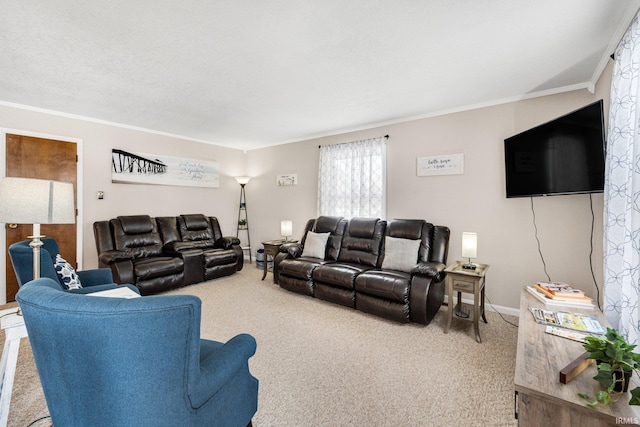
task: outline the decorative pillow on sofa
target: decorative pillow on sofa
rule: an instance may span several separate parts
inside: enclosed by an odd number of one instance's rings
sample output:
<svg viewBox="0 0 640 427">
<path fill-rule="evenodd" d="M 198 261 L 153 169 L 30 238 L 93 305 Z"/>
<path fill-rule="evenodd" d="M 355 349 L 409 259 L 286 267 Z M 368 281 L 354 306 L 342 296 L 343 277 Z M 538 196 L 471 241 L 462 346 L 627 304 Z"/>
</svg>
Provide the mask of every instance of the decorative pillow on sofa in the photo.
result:
<svg viewBox="0 0 640 427">
<path fill-rule="evenodd" d="M 83 288 L 82 287 L 80 280 L 74 268 L 63 258 L 57 253 L 54 266 L 57 273 L 64 286 L 67 290 Z"/>
<path fill-rule="evenodd" d="M 302 257 L 310 257 L 324 259 L 325 257 L 326 247 L 328 239 L 331 233 L 330 232 L 324 233 L 316 233 L 309 231 L 307 234 L 303 250 Z"/>
<path fill-rule="evenodd" d="M 422 240 L 415 240 L 390 237 L 386 236 L 385 239 L 385 251 L 382 266 L 383 269 L 388 269 L 409 272 L 417 263 L 419 248 Z"/>
</svg>

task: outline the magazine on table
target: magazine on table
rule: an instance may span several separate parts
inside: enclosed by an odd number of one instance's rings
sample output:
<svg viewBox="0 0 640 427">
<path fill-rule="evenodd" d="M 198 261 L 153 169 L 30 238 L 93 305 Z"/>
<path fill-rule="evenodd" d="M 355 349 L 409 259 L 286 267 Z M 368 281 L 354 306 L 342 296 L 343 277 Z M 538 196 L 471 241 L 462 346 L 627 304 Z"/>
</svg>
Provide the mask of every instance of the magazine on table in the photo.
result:
<svg viewBox="0 0 640 427">
<path fill-rule="evenodd" d="M 573 313 L 558 311 L 547 310 L 534 307 L 528 307 L 536 322 L 542 324 L 562 327 L 582 332 L 601 335 L 606 334 L 606 330 L 595 317 L 580 313 Z"/>
</svg>

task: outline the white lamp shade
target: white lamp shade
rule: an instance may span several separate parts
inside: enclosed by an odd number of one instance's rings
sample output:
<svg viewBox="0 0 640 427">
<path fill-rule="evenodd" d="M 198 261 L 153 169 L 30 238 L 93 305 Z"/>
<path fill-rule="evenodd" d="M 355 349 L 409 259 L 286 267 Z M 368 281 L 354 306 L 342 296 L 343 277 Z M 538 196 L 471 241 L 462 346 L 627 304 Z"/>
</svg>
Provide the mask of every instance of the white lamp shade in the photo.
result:
<svg viewBox="0 0 640 427">
<path fill-rule="evenodd" d="M 471 232 L 462 232 L 462 257 L 469 258 L 477 258 L 477 233 Z"/>
<path fill-rule="evenodd" d="M 244 185 L 248 183 L 250 181 L 251 177 L 245 176 L 240 176 L 235 178 L 240 185 Z"/>
<path fill-rule="evenodd" d="M 64 182 L 28 178 L 6 177 L 0 180 L 0 223 L 32 224 L 69 224 L 75 222 L 75 213 L 73 184 Z"/>
<path fill-rule="evenodd" d="M 287 237 L 291 236 L 293 234 L 292 229 L 292 221 L 290 220 L 282 220 L 281 223 L 281 235 Z"/>
</svg>

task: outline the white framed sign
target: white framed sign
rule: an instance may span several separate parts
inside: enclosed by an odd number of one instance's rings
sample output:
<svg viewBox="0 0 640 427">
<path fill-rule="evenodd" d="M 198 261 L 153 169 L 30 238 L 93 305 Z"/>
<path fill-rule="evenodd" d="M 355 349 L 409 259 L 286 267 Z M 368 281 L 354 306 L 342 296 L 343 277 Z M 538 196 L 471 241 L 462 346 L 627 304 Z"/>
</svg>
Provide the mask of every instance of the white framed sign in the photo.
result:
<svg viewBox="0 0 640 427">
<path fill-rule="evenodd" d="M 279 186 L 290 186 L 297 185 L 297 174 L 279 174 L 276 178 L 276 184 Z"/>
<path fill-rule="evenodd" d="M 449 175 L 458 174 L 464 174 L 464 154 L 460 153 L 458 154 L 450 154 L 434 156 L 422 157 L 417 157 L 417 176 Z"/>
</svg>

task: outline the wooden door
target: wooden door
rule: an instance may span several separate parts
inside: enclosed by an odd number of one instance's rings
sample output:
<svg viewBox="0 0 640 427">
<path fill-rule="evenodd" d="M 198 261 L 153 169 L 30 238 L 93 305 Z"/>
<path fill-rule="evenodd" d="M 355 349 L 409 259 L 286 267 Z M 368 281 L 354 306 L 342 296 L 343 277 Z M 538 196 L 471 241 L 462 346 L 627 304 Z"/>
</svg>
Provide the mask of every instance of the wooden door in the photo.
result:
<svg viewBox="0 0 640 427">
<path fill-rule="evenodd" d="M 6 134 L 6 176 L 45 179 L 73 183 L 75 200 L 77 200 L 77 147 L 75 143 L 10 134 Z M 41 234 L 56 239 L 60 247 L 61 255 L 72 265 L 77 266 L 76 257 L 76 224 L 41 224 Z M 28 239 L 32 232 L 32 224 L 5 224 L 7 249 L 12 243 Z M 17 279 L 6 249 L 6 302 L 13 301 L 18 289 Z"/>
</svg>

